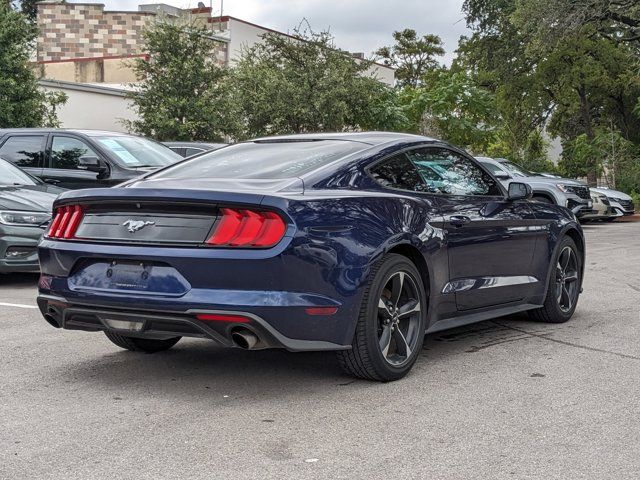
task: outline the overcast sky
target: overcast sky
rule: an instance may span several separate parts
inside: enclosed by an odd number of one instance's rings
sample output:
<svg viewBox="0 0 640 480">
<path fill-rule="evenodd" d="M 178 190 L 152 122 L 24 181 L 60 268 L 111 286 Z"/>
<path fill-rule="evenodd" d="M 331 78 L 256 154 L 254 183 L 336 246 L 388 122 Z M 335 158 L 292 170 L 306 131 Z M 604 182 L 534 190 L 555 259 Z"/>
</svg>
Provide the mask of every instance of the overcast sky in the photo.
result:
<svg viewBox="0 0 640 480">
<path fill-rule="evenodd" d="M 462 0 L 275 0 L 224 0 L 224 14 L 234 16 L 267 27 L 286 32 L 300 23 L 301 19 L 306 18 L 314 30 L 318 31 L 330 28 L 339 47 L 354 52 L 363 52 L 368 56 L 379 47 L 392 43 L 391 35 L 393 31 L 405 28 L 413 28 L 420 34 L 432 33 L 440 36 L 444 41 L 447 52 L 446 63 L 450 62 L 460 36 L 466 33 L 466 25 L 461 10 Z M 102 0 L 107 10 L 136 10 L 139 3 L 156 3 L 152 0 Z M 162 2 L 183 8 L 197 7 L 198 0 L 166 0 Z M 220 0 L 213 0 L 214 16 L 220 13 Z M 209 7 L 209 0 L 202 1 Z"/>
</svg>

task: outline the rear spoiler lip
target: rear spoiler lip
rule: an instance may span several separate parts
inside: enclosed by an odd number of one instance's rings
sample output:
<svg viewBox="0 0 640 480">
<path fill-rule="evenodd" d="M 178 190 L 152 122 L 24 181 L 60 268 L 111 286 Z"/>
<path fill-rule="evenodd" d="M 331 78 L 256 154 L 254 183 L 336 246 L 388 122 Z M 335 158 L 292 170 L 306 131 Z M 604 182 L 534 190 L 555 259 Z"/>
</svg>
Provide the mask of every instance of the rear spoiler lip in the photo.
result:
<svg viewBox="0 0 640 480">
<path fill-rule="evenodd" d="M 184 203 L 232 203 L 261 205 L 266 195 L 262 193 L 236 192 L 220 190 L 216 191 L 181 189 L 125 188 L 112 188 L 86 189 L 66 192 L 60 195 L 54 202 L 54 208 L 64 205 L 80 203 L 92 203 L 102 201 L 106 202 L 129 201 L 150 201 Z"/>
</svg>

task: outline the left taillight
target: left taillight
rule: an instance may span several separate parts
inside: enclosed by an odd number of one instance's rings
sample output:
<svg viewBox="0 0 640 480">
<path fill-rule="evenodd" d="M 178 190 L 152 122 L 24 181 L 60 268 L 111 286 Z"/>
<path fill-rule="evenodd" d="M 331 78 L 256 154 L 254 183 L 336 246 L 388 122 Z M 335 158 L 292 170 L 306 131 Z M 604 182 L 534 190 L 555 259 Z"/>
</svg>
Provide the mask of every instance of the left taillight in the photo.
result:
<svg viewBox="0 0 640 480">
<path fill-rule="evenodd" d="M 211 236 L 207 239 L 206 244 L 212 246 L 217 246 L 247 248 L 267 248 L 276 245 L 284 236 L 287 226 L 284 220 L 277 213 L 266 211 L 257 211 L 245 209 L 220 208 L 220 216 Z"/>
<path fill-rule="evenodd" d="M 55 239 L 74 239 L 76 231 L 82 220 L 84 213 L 83 207 L 79 205 L 70 205 L 68 206 L 59 207 L 55 210 L 55 214 L 51 223 L 44 237 Z"/>
</svg>

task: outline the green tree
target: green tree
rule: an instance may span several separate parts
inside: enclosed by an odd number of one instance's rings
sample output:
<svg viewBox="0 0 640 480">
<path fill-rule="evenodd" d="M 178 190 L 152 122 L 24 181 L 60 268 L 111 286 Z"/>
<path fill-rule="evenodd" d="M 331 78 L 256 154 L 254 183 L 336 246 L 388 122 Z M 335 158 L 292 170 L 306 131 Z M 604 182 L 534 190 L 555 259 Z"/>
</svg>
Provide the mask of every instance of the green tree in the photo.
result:
<svg viewBox="0 0 640 480">
<path fill-rule="evenodd" d="M 133 90 L 129 95 L 140 120 L 124 122 L 128 128 L 136 133 L 161 140 L 189 140 L 218 141 L 235 131 L 237 127 L 226 83 L 227 71 L 216 64 L 215 59 L 216 40 L 210 38 L 210 31 L 204 26 L 194 23 L 184 23 L 159 19 L 143 32 L 148 57 L 135 59 L 133 67 L 138 83 L 132 85 Z"/>
<path fill-rule="evenodd" d="M 405 29 L 393 33 L 395 44 L 391 46 L 385 46 L 376 51 L 376 55 L 387 65 L 396 69 L 395 77 L 398 86 L 403 87 L 407 86 L 416 87 L 422 83 L 426 74 L 441 67 L 436 57 L 441 57 L 445 52 L 440 36 L 430 34 L 419 37 L 416 31 L 412 29 Z"/>
<path fill-rule="evenodd" d="M 0 128 L 50 126 L 57 126 L 56 109 L 66 101 L 66 95 L 59 93 L 45 92 L 38 87 L 37 79 L 29 63 L 30 56 L 37 34 L 36 28 L 24 15 L 11 9 L 8 5 L 0 3 Z"/>
<path fill-rule="evenodd" d="M 406 130 L 420 133 L 447 141 L 455 145 L 484 153 L 494 138 L 496 121 L 495 100 L 492 94 L 476 85 L 471 77 L 465 71 L 445 70 L 437 73 L 428 84 L 416 88 L 406 87 L 399 92 L 399 97 L 405 108 L 406 115 L 409 121 Z"/>
<path fill-rule="evenodd" d="M 37 4 L 39 0 L 20 0 L 20 7 L 21 11 L 31 22 L 35 23 L 37 20 Z"/>
<path fill-rule="evenodd" d="M 321 131 L 339 131 L 355 129 L 394 129 L 399 127 L 405 120 L 390 88 L 366 75 L 371 63 L 358 60 L 336 48 L 329 33 L 296 30 L 293 38 L 276 34 L 265 34 L 261 42 L 248 49 L 244 50 L 232 74 L 231 82 L 235 104 L 243 123 L 243 137 Z"/>
<path fill-rule="evenodd" d="M 544 126 L 553 134 L 558 135 L 569 148 L 578 148 L 579 154 L 569 155 L 574 159 L 580 159 L 591 183 L 595 183 L 599 168 L 596 153 L 582 143 L 572 144 L 575 139 L 585 134 L 589 146 L 593 143 L 597 128 L 613 123 L 625 138 L 636 142 L 640 137 L 640 119 L 632 113 L 640 94 L 638 71 L 638 53 L 628 34 L 607 35 L 599 21 L 592 17 L 573 22 L 570 35 L 558 34 L 552 38 L 552 32 L 533 19 L 546 18 L 546 25 L 555 26 L 568 20 L 559 16 L 569 14 L 565 7 L 580 3 L 573 0 L 558 0 L 557 4 L 544 0 L 519 0 L 515 2 L 504 0 L 466 0 L 464 6 L 473 35 L 462 43 L 461 53 L 466 66 L 474 70 L 480 82 L 496 93 L 496 106 L 504 122 L 500 135 L 506 144 L 511 144 L 516 155 L 524 157 L 529 133 Z M 604 3 L 595 0 L 589 4 Z"/>
</svg>

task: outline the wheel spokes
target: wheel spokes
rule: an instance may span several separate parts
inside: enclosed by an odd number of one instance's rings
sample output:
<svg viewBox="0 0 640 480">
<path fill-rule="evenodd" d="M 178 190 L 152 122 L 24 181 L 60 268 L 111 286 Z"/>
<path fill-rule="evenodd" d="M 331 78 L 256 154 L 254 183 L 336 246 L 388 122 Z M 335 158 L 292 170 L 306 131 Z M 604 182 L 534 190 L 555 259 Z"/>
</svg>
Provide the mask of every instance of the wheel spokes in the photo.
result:
<svg viewBox="0 0 640 480">
<path fill-rule="evenodd" d="M 563 285 L 562 290 L 562 297 L 567 301 L 564 305 L 566 310 L 570 310 L 572 306 L 572 299 L 570 294 L 566 286 Z M 560 306 L 563 306 L 562 302 Z"/>
<path fill-rule="evenodd" d="M 567 268 L 571 259 L 572 252 L 571 248 L 567 247 L 566 247 L 561 254 L 559 263 L 560 263 L 562 271 L 565 272 L 567 271 Z"/>
<path fill-rule="evenodd" d="M 387 357 L 389 349 L 391 343 L 392 335 L 391 326 L 386 324 L 383 328 L 382 334 L 379 340 L 379 345 L 382 353 L 385 358 Z"/>
<path fill-rule="evenodd" d="M 394 307 L 397 308 L 399 300 L 402 294 L 404 288 L 405 276 L 405 272 L 398 272 L 392 277 L 391 282 L 392 283 L 391 288 L 391 301 Z"/>
<path fill-rule="evenodd" d="M 565 276 L 565 283 L 569 283 L 574 282 L 578 280 L 578 276 L 577 272 L 573 271 L 574 272 L 571 272 Z"/>
<path fill-rule="evenodd" d="M 379 300 L 378 307 L 379 313 L 382 312 L 385 317 L 388 318 L 392 318 L 393 315 L 390 311 L 384 298 L 381 297 Z"/>
<path fill-rule="evenodd" d="M 405 336 L 400 329 L 401 328 L 396 328 L 393 334 L 396 343 L 396 347 L 399 354 L 407 358 L 411 355 L 411 349 L 407 341 Z"/>
<path fill-rule="evenodd" d="M 398 318 L 401 319 L 407 316 L 421 311 L 421 307 L 419 301 L 415 299 L 411 299 L 399 308 Z"/>
</svg>

